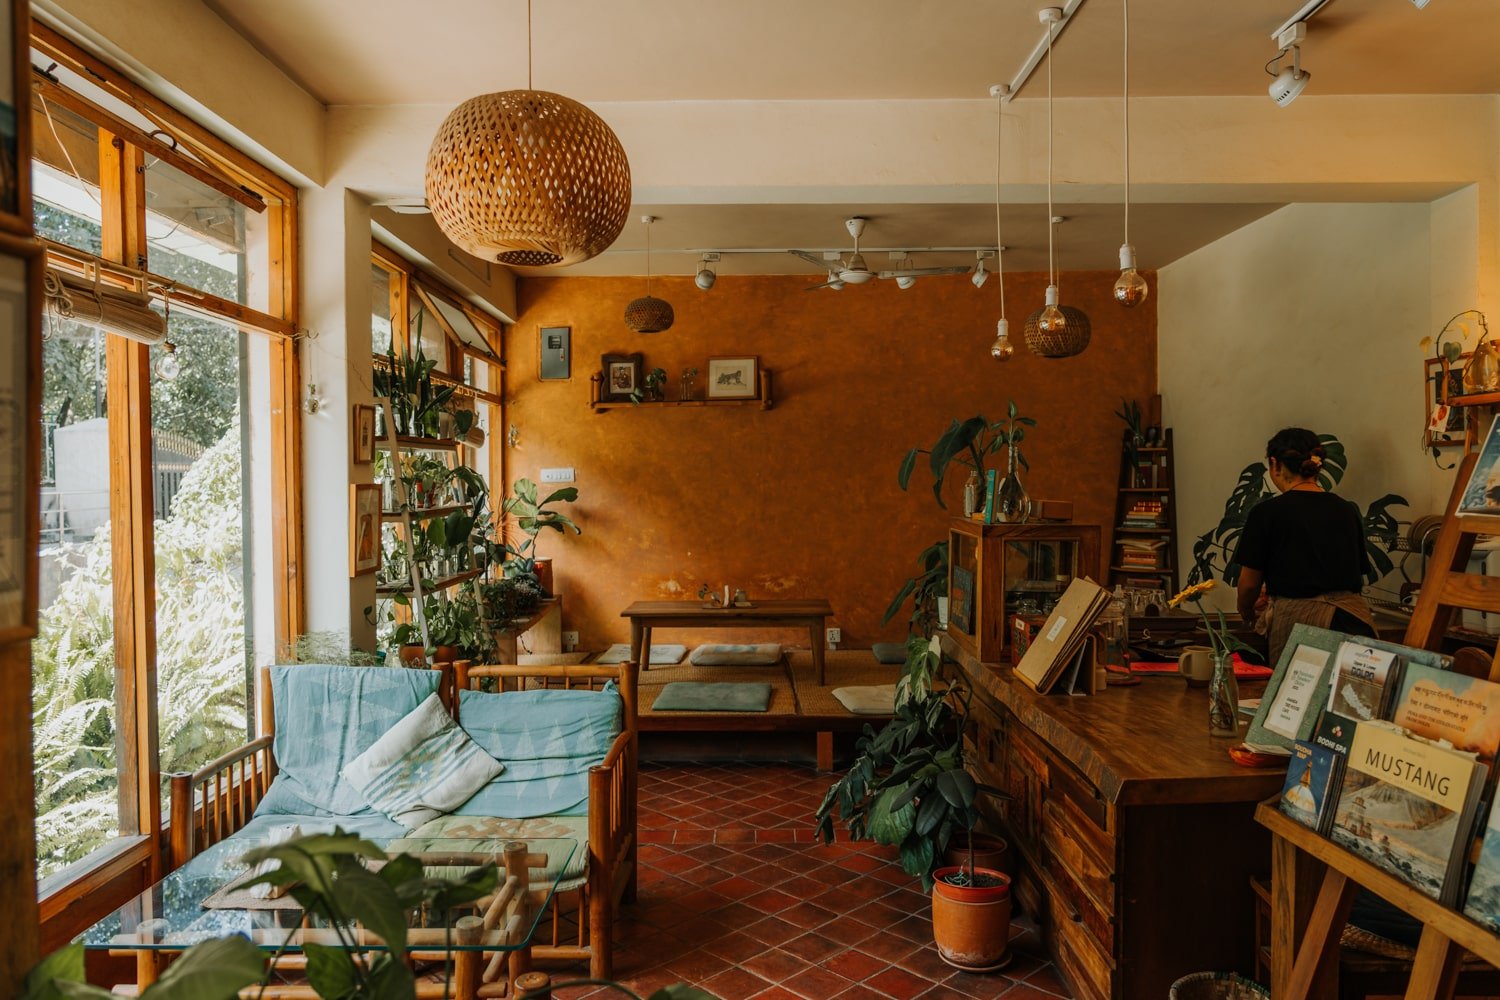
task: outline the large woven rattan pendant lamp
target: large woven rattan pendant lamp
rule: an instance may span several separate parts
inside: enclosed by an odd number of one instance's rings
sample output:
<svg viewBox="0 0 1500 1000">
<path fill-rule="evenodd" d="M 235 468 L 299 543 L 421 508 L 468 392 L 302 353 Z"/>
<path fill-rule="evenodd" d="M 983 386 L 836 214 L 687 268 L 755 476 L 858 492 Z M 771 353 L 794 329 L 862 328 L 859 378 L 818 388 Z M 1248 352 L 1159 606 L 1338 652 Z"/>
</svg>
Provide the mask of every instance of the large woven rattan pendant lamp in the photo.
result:
<svg viewBox="0 0 1500 1000">
<path fill-rule="evenodd" d="M 1059 8 L 1047 8 L 1040 12 L 1041 21 L 1048 24 L 1047 53 L 1048 182 L 1049 268 L 1049 284 L 1046 289 L 1044 307 L 1028 316 L 1024 329 L 1024 336 L 1030 350 L 1041 357 L 1062 358 L 1075 356 L 1086 348 L 1091 337 L 1091 324 L 1082 310 L 1069 306 L 1060 306 L 1055 253 L 1055 229 L 1062 219 L 1053 214 L 1053 126 L 1052 45 L 1057 23 L 1061 20 L 1062 12 Z"/>
<path fill-rule="evenodd" d="M 580 103 L 558 94 L 531 89 L 531 5 L 527 3 L 528 89 L 485 94 L 465 101 L 444 120 L 430 148 L 425 173 L 426 200 L 440 229 L 455 245 L 479 258 L 519 266 L 569 265 L 595 257 L 615 241 L 627 220 L 631 197 L 630 165 L 619 139 L 600 117 Z"/>
<path fill-rule="evenodd" d="M 661 332 L 671 327 L 675 319 L 674 311 L 670 302 L 650 296 L 650 226 L 656 219 L 648 214 L 640 218 L 646 229 L 646 295 L 629 303 L 624 312 L 624 320 L 627 326 L 639 333 L 652 333 Z"/>
</svg>

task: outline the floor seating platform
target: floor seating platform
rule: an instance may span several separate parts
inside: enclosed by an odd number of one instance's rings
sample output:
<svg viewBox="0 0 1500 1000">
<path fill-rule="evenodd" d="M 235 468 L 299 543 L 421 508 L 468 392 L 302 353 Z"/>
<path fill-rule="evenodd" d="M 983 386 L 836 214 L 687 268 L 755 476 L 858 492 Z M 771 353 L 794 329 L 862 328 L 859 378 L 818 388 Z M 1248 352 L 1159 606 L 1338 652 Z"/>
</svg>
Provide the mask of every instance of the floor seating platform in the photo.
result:
<svg viewBox="0 0 1500 1000">
<path fill-rule="evenodd" d="M 643 732 L 695 733 L 700 732 L 748 732 L 815 733 L 819 770 L 831 770 L 834 732 L 859 732 L 867 722 L 879 727 L 883 717 L 852 714 L 831 693 L 838 687 L 891 684 L 899 677 L 901 667 L 878 663 L 869 649 L 827 651 L 825 655 L 825 684 L 818 685 L 812 652 L 805 649 L 789 649 L 779 664 L 760 667 L 698 667 L 686 662 L 671 666 L 655 667 L 639 676 L 639 729 Z M 661 688 L 673 681 L 772 684 L 769 709 L 764 713 L 658 712 L 651 709 Z"/>
</svg>

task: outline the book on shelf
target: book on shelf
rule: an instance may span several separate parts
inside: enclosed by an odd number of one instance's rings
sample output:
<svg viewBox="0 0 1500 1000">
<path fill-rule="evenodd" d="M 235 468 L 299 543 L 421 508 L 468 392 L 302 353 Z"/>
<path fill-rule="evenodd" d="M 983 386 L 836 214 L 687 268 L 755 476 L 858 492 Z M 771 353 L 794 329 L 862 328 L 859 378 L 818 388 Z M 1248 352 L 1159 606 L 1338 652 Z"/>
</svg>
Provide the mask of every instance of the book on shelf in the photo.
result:
<svg viewBox="0 0 1500 1000">
<path fill-rule="evenodd" d="M 1482 446 L 1462 495 L 1460 506 L 1461 513 L 1500 514 L 1500 414 L 1496 415 L 1485 435 Z"/>
<path fill-rule="evenodd" d="M 1463 911 L 1466 915 L 1493 933 L 1500 933 L 1500 811 L 1493 802 L 1490 807 L 1478 858 L 1471 875 Z"/>
<path fill-rule="evenodd" d="M 1409 662 L 1404 667 L 1391 704 L 1390 717 L 1395 724 L 1423 738 L 1445 741 L 1459 751 L 1474 753 L 1482 761 L 1492 766 L 1500 749 L 1500 683 Z"/>
<path fill-rule="evenodd" d="M 1402 660 L 1394 651 L 1363 644 L 1355 640 L 1341 644 L 1335 659 L 1335 668 L 1332 674 L 1328 710 L 1356 721 L 1368 721 L 1387 717 L 1386 710 L 1394 694 Z"/>
<path fill-rule="evenodd" d="M 1289 817 L 1325 836 L 1332 822 L 1333 805 L 1342 775 L 1344 758 L 1322 746 L 1299 740 L 1293 745 L 1283 792 L 1279 803 L 1281 811 Z"/>
<path fill-rule="evenodd" d="M 1455 905 L 1459 899 L 1470 837 L 1479 809 L 1488 768 L 1474 756 L 1416 737 L 1387 722 L 1356 722 L 1339 789 L 1330 834 L 1334 842 L 1445 905 Z"/>
</svg>

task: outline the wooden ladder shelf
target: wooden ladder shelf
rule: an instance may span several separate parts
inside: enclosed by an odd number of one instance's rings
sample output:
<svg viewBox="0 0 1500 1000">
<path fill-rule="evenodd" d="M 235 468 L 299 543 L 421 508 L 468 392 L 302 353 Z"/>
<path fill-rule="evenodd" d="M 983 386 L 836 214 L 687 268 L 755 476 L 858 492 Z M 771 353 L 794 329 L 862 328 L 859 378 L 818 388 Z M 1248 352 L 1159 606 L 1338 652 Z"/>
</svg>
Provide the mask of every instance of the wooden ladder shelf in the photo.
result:
<svg viewBox="0 0 1500 1000">
<path fill-rule="evenodd" d="M 1357 890 L 1363 886 L 1422 923 L 1423 929 L 1405 996 L 1407 1000 L 1448 1000 L 1453 997 L 1465 951 L 1500 969 L 1500 936 L 1283 815 L 1274 799 L 1258 806 L 1256 819 L 1273 833 L 1271 989 L 1277 1000 L 1325 999 L 1335 997 L 1340 938 Z M 1477 535 L 1500 535 L 1500 517 L 1459 513 L 1462 495 L 1477 457 L 1472 452 L 1461 461 L 1445 515 L 1404 642 L 1411 646 L 1438 650 L 1455 612 L 1470 609 L 1500 612 L 1500 579 L 1466 572 Z M 1489 656 L 1488 678 L 1500 682 L 1500 653 Z"/>
</svg>

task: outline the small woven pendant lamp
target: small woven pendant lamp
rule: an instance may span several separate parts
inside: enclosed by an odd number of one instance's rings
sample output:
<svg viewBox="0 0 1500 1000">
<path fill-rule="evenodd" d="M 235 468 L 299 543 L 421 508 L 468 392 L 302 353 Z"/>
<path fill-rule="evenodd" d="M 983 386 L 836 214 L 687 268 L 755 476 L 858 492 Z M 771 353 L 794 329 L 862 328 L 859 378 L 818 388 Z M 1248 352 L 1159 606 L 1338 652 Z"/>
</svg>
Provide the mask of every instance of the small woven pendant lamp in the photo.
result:
<svg viewBox="0 0 1500 1000">
<path fill-rule="evenodd" d="M 650 226 L 655 220 L 655 216 L 645 215 L 640 218 L 646 229 L 646 295 L 630 302 L 625 309 L 624 318 L 626 325 L 636 332 L 649 334 L 663 331 L 671 327 L 675 319 L 674 310 L 670 303 L 650 295 Z"/>
<path fill-rule="evenodd" d="M 600 117 L 580 103 L 558 94 L 531 89 L 531 7 L 527 0 L 528 89 L 486 94 L 467 100 L 446 117 L 430 147 L 425 172 L 426 201 L 440 230 L 460 248 L 479 258 L 517 266 L 559 266 L 577 263 L 598 255 L 615 241 L 627 220 L 631 197 L 630 165 L 618 137 Z"/>
</svg>

